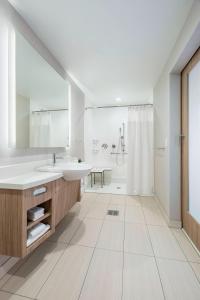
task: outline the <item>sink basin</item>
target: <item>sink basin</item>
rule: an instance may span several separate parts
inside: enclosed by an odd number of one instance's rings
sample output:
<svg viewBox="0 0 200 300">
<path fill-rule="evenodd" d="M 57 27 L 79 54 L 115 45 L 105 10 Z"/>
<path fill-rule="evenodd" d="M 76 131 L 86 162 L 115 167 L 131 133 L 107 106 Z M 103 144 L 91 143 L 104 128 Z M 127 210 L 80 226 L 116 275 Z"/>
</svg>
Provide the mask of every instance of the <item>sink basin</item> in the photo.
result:
<svg viewBox="0 0 200 300">
<path fill-rule="evenodd" d="M 38 168 L 39 171 L 46 172 L 61 173 L 63 174 L 63 178 L 67 181 L 79 180 L 89 174 L 92 168 L 92 166 L 88 164 L 84 163 L 68 163 L 62 162 L 64 163 L 57 163 L 54 165 L 49 165 Z"/>
</svg>

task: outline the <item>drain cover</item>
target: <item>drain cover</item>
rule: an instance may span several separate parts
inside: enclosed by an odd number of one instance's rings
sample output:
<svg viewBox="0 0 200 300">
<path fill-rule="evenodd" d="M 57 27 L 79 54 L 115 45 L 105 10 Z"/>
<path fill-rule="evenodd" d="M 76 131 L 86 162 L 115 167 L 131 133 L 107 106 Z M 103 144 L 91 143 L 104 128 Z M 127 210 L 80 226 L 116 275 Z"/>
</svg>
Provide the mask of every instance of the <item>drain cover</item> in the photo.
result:
<svg viewBox="0 0 200 300">
<path fill-rule="evenodd" d="M 107 213 L 107 215 L 118 216 L 119 215 L 119 211 L 117 210 L 108 210 Z"/>
<path fill-rule="evenodd" d="M 117 189 L 121 189 L 121 187 L 119 186 L 117 186 Z"/>
</svg>

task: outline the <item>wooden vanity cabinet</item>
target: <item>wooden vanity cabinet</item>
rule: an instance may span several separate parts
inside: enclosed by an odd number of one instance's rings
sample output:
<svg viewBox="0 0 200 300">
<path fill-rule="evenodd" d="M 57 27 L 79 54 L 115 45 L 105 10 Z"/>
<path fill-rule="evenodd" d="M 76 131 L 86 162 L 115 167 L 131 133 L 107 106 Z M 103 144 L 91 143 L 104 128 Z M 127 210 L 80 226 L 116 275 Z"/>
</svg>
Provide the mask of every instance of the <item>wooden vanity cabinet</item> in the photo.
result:
<svg viewBox="0 0 200 300">
<path fill-rule="evenodd" d="M 62 178 L 56 181 L 56 186 L 55 205 L 55 227 L 62 220 L 67 213 L 77 201 L 80 201 L 80 181 L 69 181 L 71 182 L 66 181 Z"/>
<path fill-rule="evenodd" d="M 0 189 L 0 255 L 19 257 L 24 257 L 30 253 L 54 233 L 55 227 L 67 213 L 72 206 L 78 201 L 80 200 L 80 181 L 67 182 L 62 178 L 33 188 L 24 190 Z M 42 222 L 50 225 L 50 229 L 41 237 L 27 247 L 27 231 L 40 222 Z M 27 219 L 27 210 L 36 206 L 42 206 L 45 210 L 45 214 L 39 220 L 28 222 Z M 34 195 L 35 191 L 41 188 L 45 188 L 45 192 L 38 195 Z"/>
</svg>

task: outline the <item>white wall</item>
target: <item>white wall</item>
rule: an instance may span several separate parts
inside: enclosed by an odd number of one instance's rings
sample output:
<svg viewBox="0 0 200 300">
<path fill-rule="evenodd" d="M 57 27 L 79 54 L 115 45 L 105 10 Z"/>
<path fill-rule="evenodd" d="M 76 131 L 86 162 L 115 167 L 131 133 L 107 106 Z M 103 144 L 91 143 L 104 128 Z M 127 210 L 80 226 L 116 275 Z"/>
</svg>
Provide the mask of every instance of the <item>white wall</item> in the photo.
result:
<svg viewBox="0 0 200 300">
<path fill-rule="evenodd" d="M 119 141 L 119 128 L 122 127 L 122 123 L 125 122 L 125 136 L 126 152 L 127 150 L 127 128 L 128 112 L 128 108 L 105 108 L 101 109 L 87 109 L 85 113 L 85 160 L 90 163 L 95 167 L 101 166 L 104 167 L 112 167 L 112 178 L 115 180 L 125 180 L 127 175 L 126 173 L 127 171 L 127 156 L 124 156 L 124 159 L 119 158 L 119 165 L 116 164 L 116 155 L 111 155 L 112 149 L 112 144 L 118 145 Z M 109 146 L 105 150 L 101 147 L 105 143 Z M 98 141 L 98 144 L 95 146 L 93 141 Z"/>
<path fill-rule="evenodd" d="M 155 192 L 162 205 L 165 214 L 171 224 L 180 224 L 181 219 L 180 210 L 180 146 L 179 142 L 180 126 L 180 72 L 199 46 L 200 38 L 200 1 L 195 1 L 189 15 L 187 20 L 175 45 L 167 63 L 154 89 L 154 105 L 155 121 L 154 125 L 155 161 Z M 161 150 L 157 148 L 166 148 Z"/>
</svg>

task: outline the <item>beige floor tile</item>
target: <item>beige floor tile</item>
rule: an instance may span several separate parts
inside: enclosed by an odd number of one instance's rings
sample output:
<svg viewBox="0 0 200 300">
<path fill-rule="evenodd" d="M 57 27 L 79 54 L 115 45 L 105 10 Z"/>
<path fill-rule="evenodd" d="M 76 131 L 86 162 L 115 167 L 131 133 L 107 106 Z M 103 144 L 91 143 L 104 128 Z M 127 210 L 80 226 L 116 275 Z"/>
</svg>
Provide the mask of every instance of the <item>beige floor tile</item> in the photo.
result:
<svg viewBox="0 0 200 300">
<path fill-rule="evenodd" d="M 193 267 L 192 268 L 195 273 L 197 278 L 198 278 L 198 279 L 200 283 L 200 264 L 198 263 L 191 263 L 189 264 Z"/>
<path fill-rule="evenodd" d="M 34 298 L 48 277 L 56 263 L 63 253 L 66 248 L 65 244 L 58 244 L 54 243 L 46 242 L 37 249 L 31 256 L 5 284 L 2 289 L 9 292 L 14 293 L 24 296 Z"/>
<path fill-rule="evenodd" d="M 70 243 L 73 244 L 77 244 L 85 246 L 94 247 L 95 247 L 96 244 L 98 239 L 103 222 L 102 220 L 90 219 L 86 219 L 88 218 L 84 219 L 81 225 L 76 232 Z"/>
<path fill-rule="evenodd" d="M 175 229 L 171 229 L 172 232 L 176 238 L 185 255 L 188 260 L 188 261 L 195 262 L 196 262 L 200 263 L 200 257 L 188 239 L 185 235 L 182 230 L 173 228 Z"/>
<path fill-rule="evenodd" d="M 126 194 L 125 199 L 126 206 L 137 205 L 141 205 L 141 201 L 139 196 L 129 196 L 127 195 Z"/>
<path fill-rule="evenodd" d="M 31 255 L 30 253 L 29 255 L 22 259 L 20 259 L 17 261 L 16 262 L 9 270 L 0 280 L 0 289 L 4 286 L 7 281 L 12 277 L 14 273 L 16 273 L 19 268 L 28 260 Z M 15 257 L 14 259 L 16 259 Z"/>
<path fill-rule="evenodd" d="M 128 254 L 126 253 L 124 256 L 124 261 L 123 284 L 123 300 L 164 300 L 164 298 L 157 268 L 155 260 L 153 257 L 141 256 L 140 255 Z"/>
<path fill-rule="evenodd" d="M 157 262 L 161 279 L 163 286 L 166 300 L 196 300 L 200 299 L 200 285 L 191 268 L 189 264 L 190 263 L 163 259 L 157 259 Z"/>
<path fill-rule="evenodd" d="M 146 224 L 153 225 L 163 226 L 167 226 L 163 216 L 159 208 L 151 205 L 147 207 L 145 206 L 143 206 L 143 210 Z"/>
<path fill-rule="evenodd" d="M 13 295 L 9 293 L 0 291 L 0 299 L 3 300 L 24 300 L 29 299 L 31 298 L 27 298 L 16 295 Z"/>
<path fill-rule="evenodd" d="M 93 258 L 81 293 L 80 300 L 121 300 L 122 288 L 122 277 L 123 255 L 121 252 L 108 251 L 100 249 L 96 249 Z"/>
<path fill-rule="evenodd" d="M 103 220 L 105 218 L 107 211 L 107 207 L 108 205 L 104 203 L 98 204 L 100 203 L 93 205 L 89 210 L 86 216 L 87 218 L 91 218 Z"/>
<path fill-rule="evenodd" d="M 95 201 L 97 197 L 98 194 L 94 193 L 84 193 L 81 198 L 81 202 L 88 201 L 90 202 L 90 200 L 94 200 Z"/>
<path fill-rule="evenodd" d="M 156 199 L 154 197 L 140 196 L 140 199 L 142 206 L 147 207 L 158 207 L 158 205 Z"/>
<path fill-rule="evenodd" d="M 92 248 L 85 247 L 74 245 L 76 246 L 69 246 L 66 250 L 64 254 L 61 258 L 37 297 L 37 299 L 42 300 L 77 300 L 80 293 L 83 282 L 90 262 L 92 256 L 93 250 Z"/>
<path fill-rule="evenodd" d="M 137 205 L 133 205 L 131 206 L 127 206 L 125 212 L 125 222 L 136 223 L 142 223 L 144 224 L 145 222 L 143 212 L 141 207 Z"/>
<path fill-rule="evenodd" d="M 120 251 L 123 251 L 124 231 L 124 226 L 123 222 L 119 222 L 105 221 L 102 228 L 99 239 L 97 245 L 98 248 L 108 249 Z"/>
<path fill-rule="evenodd" d="M 124 247 L 124 251 L 129 252 L 147 255 L 153 255 L 153 252 L 147 229 L 145 224 L 140 224 L 126 223 L 125 226 L 125 234 Z"/>
<path fill-rule="evenodd" d="M 102 204 L 102 203 L 106 204 L 110 204 L 110 202 L 112 195 L 110 194 L 98 194 L 96 198 L 96 203 L 98 203 Z"/>
<path fill-rule="evenodd" d="M 113 204 L 111 205 L 112 204 L 108 205 L 107 210 L 117 210 L 119 211 L 119 215 L 117 216 L 106 215 L 105 220 L 115 221 L 119 221 L 124 222 L 125 207 L 122 205 L 115 205 Z"/>
<path fill-rule="evenodd" d="M 69 243 L 78 227 L 81 225 L 82 221 L 82 220 L 77 217 L 72 217 L 67 215 L 56 228 L 56 229 L 55 233 L 51 236 L 49 240 L 54 242 L 58 242 Z"/>
<path fill-rule="evenodd" d="M 92 206 L 91 204 L 85 204 L 80 202 L 79 204 L 79 202 L 75 204 L 68 213 L 69 216 L 74 217 L 78 217 L 80 219 L 84 219 L 89 210 Z"/>
<path fill-rule="evenodd" d="M 186 260 L 186 259 L 178 243 L 168 227 L 160 226 L 148 226 L 150 237 L 155 255 L 155 256 L 163 258 L 168 258 L 180 260 Z"/>
<path fill-rule="evenodd" d="M 125 201 L 126 199 L 125 195 L 112 195 L 110 202 L 111 205 L 123 205 L 123 206 L 125 205 Z"/>
</svg>

